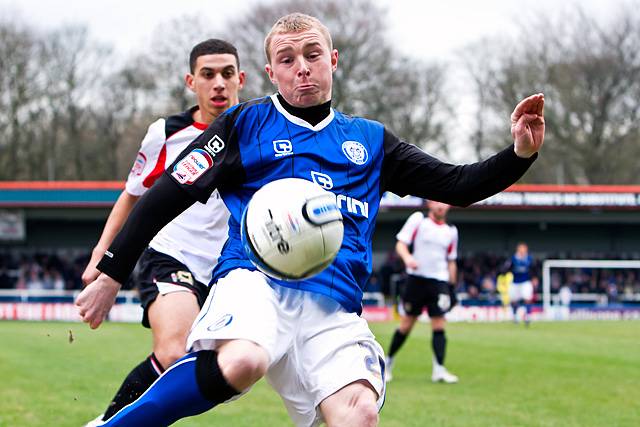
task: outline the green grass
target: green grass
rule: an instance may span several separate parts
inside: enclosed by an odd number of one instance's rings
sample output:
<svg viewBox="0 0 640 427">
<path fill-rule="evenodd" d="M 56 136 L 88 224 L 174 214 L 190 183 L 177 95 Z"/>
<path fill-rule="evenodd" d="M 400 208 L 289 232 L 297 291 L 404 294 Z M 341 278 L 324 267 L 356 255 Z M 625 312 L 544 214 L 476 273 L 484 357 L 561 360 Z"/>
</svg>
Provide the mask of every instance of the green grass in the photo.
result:
<svg viewBox="0 0 640 427">
<path fill-rule="evenodd" d="M 393 381 L 389 384 L 386 403 L 381 415 L 380 426 L 640 426 L 640 321 L 622 322 L 592 322 L 536 323 L 529 329 L 511 324 L 450 324 L 448 330 L 448 367 L 462 379 L 458 385 L 431 384 L 430 380 L 431 358 L 429 334 L 425 325 L 419 324 L 397 357 Z M 33 323 L 0 321 L 0 426 L 80 426 L 102 411 L 121 381 L 131 368 L 147 355 L 150 344 L 150 333 L 136 324 L 105 324 L 97 332 L 77 323 Z M 178 422 L 178 426 L 287 426 L 291 424 L 279 398 L 262 380 L 250 393 L 234 403 L 221 406 L 206 414 Z M 395 324 L 372 324 L 372 329 L 386 349 Z M 73 332 L 74 340 L 69 343 L 69 329 Z"/>
</svg>

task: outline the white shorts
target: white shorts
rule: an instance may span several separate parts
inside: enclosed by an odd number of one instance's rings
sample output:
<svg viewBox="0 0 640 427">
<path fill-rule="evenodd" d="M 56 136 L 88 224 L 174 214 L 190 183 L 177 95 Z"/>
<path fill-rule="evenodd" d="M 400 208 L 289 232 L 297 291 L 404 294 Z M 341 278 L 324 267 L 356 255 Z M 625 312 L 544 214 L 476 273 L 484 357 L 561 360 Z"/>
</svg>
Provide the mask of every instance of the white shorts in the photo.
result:
<svg viewBox="0 0 640 427">
<path fill-rule="evenodd" d="M 530 280 L 522 283 L 511 283 L 509 290 L 509 294 L 510 302 L 514 303 L 522 300 L 526 301 L 530 301 L 533 296 L 533 286 Z"/>
<path fill-rule="evenodd" d="M 217 348 L 219 340 L 244 339 L 254 342 L 266 350 L 270 358 L 267 380 L 280 395 L 294 423 L 299 426 L 312 426 L 322 422 L 319 406 L 322 401 L 345 386 L 359 380 L 366 380 L 378 394 L 378 407 L 382 407 L 385 392 L 384 371 L 384 354 L 364 319 L 353 313 L 346 312 L 337 302 L 323 295 L 275 285 L 262 272 L 239 269 L 231 272 L 212 286 L 210 294 L 194 324 L 187 342 L 187 350 L 192 351 Z"/>
</svg>

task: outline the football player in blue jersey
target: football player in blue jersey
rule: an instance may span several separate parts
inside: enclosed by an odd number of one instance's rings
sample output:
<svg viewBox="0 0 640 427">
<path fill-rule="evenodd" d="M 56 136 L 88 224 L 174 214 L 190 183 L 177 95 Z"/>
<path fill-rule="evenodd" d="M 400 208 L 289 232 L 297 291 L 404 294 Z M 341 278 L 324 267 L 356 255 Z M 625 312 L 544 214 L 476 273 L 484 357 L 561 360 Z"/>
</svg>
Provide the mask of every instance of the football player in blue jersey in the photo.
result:
<svg viewBox="0 0 640 427">
<path fill-rule="evenodd" d="M 338 56 L 326 27 L 315 18 L 295 12 L 279 19 L 265 39 L 266 71 L 279 93 L 237 105 L 218 118 L 178 159 L 142 198 L 97 267 L 103 273 L 75 300 L 83 320 L 95 328 L 103 321 L 119 289 L 129 275 L 137 257 L 154 233 L 195 201 L 203 201 L 217 188 L 230 211 L 229 236 L 215 270 L 210 294 L 195 322 L 187 344 L 190 352 L 167 370 L 142 397 L 106 421 L 105 426 L 168 425 L 181 418 L 198 414 L 240 395 L 264 375 L 282 398 L 295 425 L 308 426 L 324 421 L 330 426 L 375 426 L 384 397 L 384 354 L 360 314 L 362 292 L 372 268 L 371 239 L 382 193 L 389 190 L 399 195 L 409 194 L 464 207 L 505 189 L 523 175 L 535 159 L 544 139 L 543 94 L 531 95 L 517 105 L 510 119 L 514 144 L 482 162 L 465 165 L 446 164 L 398 138 L 381 123 L 347 115 L 331 108 L 333 72 L 338 68 Z M 288 282 L 273 279 L 258 271 L 248 258 L 241 243 L 240 226 L 242 213 L 254 192 L 267 182 L 292 177 L 315 180 L 336 194 L 343 215 L 345 231 L 342 247 L 333 263 L 320 274 L 304 281 Z"/>
<path fill-rule="evenodd" d="M 518 324 L 518 311 L 524 303 L 525 311 L 523 315 L 523 320 L 526 327 L 530 324 L 531 310 L 531 306 L 533 299 L 533 286 L 531 272 L 533 260 L 528 251 L 528 244 L 521 242 L 517 244 L 515 252 L 509 260 L 505 263 L 504 270 L 509 271 L 513 274 L 513 279 L 509 289 L 509 298 L 513 313 L 513 321 Z"/>
</svg>

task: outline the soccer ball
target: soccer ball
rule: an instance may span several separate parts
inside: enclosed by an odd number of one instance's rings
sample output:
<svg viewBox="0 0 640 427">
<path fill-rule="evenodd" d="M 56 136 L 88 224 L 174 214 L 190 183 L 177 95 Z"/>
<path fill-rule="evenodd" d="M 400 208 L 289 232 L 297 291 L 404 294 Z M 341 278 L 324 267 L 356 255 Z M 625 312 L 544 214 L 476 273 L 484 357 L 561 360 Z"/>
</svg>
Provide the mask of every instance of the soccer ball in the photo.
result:
<svg viewBox="0 0 640 427">
<path fill-rule="evenodd" d="M 343 235 L 342 216 L 336 202 L 336 197 L 313 182 L 296 178 L 285 178 L 268 183 L 254 194 L 244 211 L 241 222 L 241 236 L 244 249 L 252 263 L 261 271 L 270 276 L 285 280 L 303 280 L 318 274 L 330 264 L 338 252 L 342 243 Z"/>
</svg>

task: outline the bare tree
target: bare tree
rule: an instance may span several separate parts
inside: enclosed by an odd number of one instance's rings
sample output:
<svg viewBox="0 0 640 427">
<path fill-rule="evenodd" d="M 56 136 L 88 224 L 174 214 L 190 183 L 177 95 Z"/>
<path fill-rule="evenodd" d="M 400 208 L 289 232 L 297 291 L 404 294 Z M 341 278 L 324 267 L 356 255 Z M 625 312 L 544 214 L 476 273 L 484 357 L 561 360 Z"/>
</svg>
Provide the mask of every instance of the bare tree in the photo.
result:
<svg viewBox="0 0 640 427">
<path fill-rule="evenodd" d="M 156 105 L 150 96 L 156 88 L 155 76 L 144 66 L 145 62 L 141 57 L 134 57 L 125 63 L 123 67 L 114 71 L 104 79 L 104 83 L 98 92 L 99 98 L 92 108 L 93 125 L 96 131 L 91 143 L 96 155 L 104 152 L 104 175 L 110 179 L 123 176 L 130 166 L 129 162 L 137 149 L 148 124 L 143 122 L 152 120 L 151 107 Z"/>
<path fill-rule="evenodd" d="M 40 69 L 37 63 L 37 40 L 30 29 L 15 22 L 0 22 L 0 111 L 4 112 L 0 116 L 0 178 L 9 180 L 24 179 L 32 173 L 37 156 L 30 159 L 28 155 L 29 149 L 36 142 L 31 139 L 30 122 L 39 115 L 39 106 L 37 100 L 39 95 L 38 76 Z"/>
<path fill-rule="evenodd" d="M 545 153 L 526 177 L 531 181 L 588 184 L 614 184 L 639 183 L 640 165 L 636 160 L 640 153 L 640 15 L 632 7 L 623 7 L 617 17 L 609 24 L 604 24 L 580 11 L 576 13 L 559 15 L 555 20 L 545 15 L 523 27 L 531 29 L 512 42 L 510 48 L 501 49 L 500 64 L 496 69 L 485 68 L 485 83 L 490 91 L 490 105 L 495 112 L 507 117 L 515 101 L 533 92 L 541 91 L 545 93 L 547 103 L 545 111 L 547 130 Z M 502 137 L 493 138 L 501 143 L 509 137 L 507 132 L 501 132 Z"/>
<path fill-rule="evenodd" d="M 90 40 L 86 26 L 66 26 L 46 34 L 43 38 L 44 53 L 42 59 L 47 65 L 47 97 L 49 104 L 51 139 L 50 155 L 52 179 L 86 179 L 91 177 L 99 159 L 88 155 L 90 148 L 86 143 L 93 130 L 90 125 L 90 105 L 96 101 L 96 88 L 101 85 L 105 67 L 110 55 L 110 50 Z"/>
<path fill-rule="evenodd" d="M 462 67 L 468 78 L 462 79 L 466 84 L 463 90 L 468 92 L 473 100 L 474 108 L 472 121 L 469 134 L 469 141 L 477 160 L 482 159 L 495 150 L 492 140 L 494 136 L 492 130 L 496 127 L 505 125 L 505 117 L 501 114 L 497 115 L 494 109 L 490 108 L 496 103 L 491 101 L 494 94 L 494 86 L 495 74 L 502 64 L 501 57 L 505 47 L 503 41 L 499 39 L 483 39 L 469 45 L 460 51 L 459 56 Z"/>
<path fill-rule="evenodd" d="M 383 121 L 401 137 L 415 144 L 446 153 L 446 125 L 450 108 L 444 96 L 444 66 L 433 64 L 426 65 L 400 55 L 398 47 L 392 45 L 387 36 L 386 11 L 370 0 L 309 2 L 302 0 L 285 0 L 273 3 L 256 5 L 247 15 L 229 23 L 226 37 L 237 46 L 241 54 L 242 66 L 247 72 L 247 81 L 243 97 L 257 97 L 275 92 L 264 71 L 265 59 L 263 40 L 271 27 L 279 17 L 292 12 L 303 12 L 319 18 L 331 30 L 334 46 L 339 52 L 339 65 L 334 77 L 332 105 L 342 111 Z"/>
</svg>

